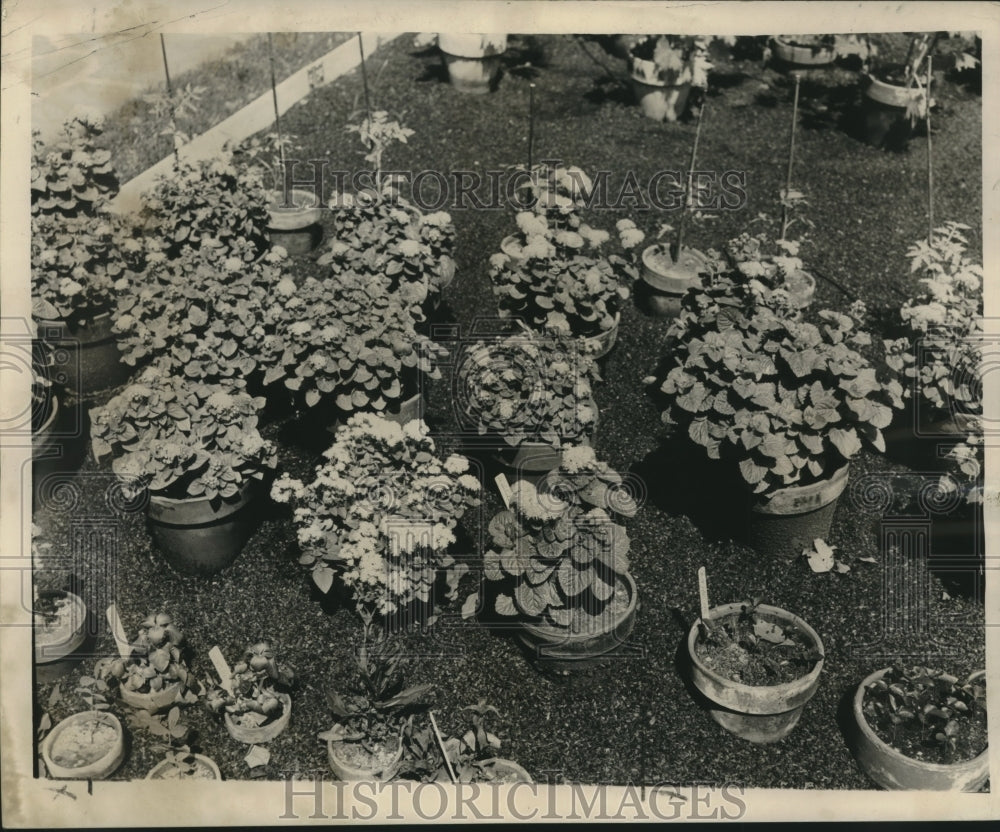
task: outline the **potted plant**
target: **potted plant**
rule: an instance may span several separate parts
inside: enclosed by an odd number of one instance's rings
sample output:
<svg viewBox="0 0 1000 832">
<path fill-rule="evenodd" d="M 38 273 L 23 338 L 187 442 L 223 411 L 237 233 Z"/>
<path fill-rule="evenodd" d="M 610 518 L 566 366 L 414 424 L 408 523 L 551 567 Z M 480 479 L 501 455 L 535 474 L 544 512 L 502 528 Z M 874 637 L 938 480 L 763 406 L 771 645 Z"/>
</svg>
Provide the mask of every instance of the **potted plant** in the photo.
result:
<svg viewBox="0 0 1000 832">
<path fill-rule="evenodd" d="M 210 574 L 225 568 L 239 554 L 253 527 L 253 515 L 247 510 L 259 490 L 258 485 L 277 462 L 273 444 L 263 439 L 256 426 L 263 400 L 224 386 L 192 382 L 154 367 L 149 367 L 103 407 L 91 412 L 91 437 L 95 459 L 113 456 L 112 468 L 129 496 L 149 491 L 148 520 L 156 546 L 175 569 L 189 574 Z"/>
<path fill-rule="evenodd" d="M 100 119 L 76 118 L 65 123 L 61 139 L 47 148 L 35 137 L 31 177 L 31 272 L 32 312 L 42 340 L 70 353 L 63 365 L 67 375 L 64 386 L 79 396 L 88 396 L 123 383 L 128 371 L 119 362 L 115 339 L 111 331 L 115 295 L 129 287 L 131 274 L 123 258 L 121 224 L 107 209 L 107 202 L 117 193 L 118 183 L 108 151 L 96 145 L 103 128 Z"/>
<path fill-rule="evenodd" d="M 454 529 L 467 509 L 478 504 L 479 480 L 469 472 L 469 461 L 456 453 L 441 461 L 424 423 L 413 420 L 404 426 L 372 414 L 357 414 L 340 427 L 309 485 L 283 474 L 273 485 L 271 495 L 276 502 L 292 503 L 302 565 L 309 567 L 314 582 L 323 593 L 329 592 L 336 577 L 351 591 L 359 612 L 399 616 L 414 605 L 429 604 L 434 585 L 443 572 L 453 585 L 462 573 L 448 549 L 455 541 Z"/>
<path fill-rule="evenodd" d="M 598 369 L 585 344 L 557 333 L 547 336 L 530 333 L 471 343 L 459 358 L 456 385 L 459 406 L 470 429 L 476 431 L 492 448 L 496 448 L 503 463 L 519 472 L 530 474 L 548 471 L 559 464 L 560 453 L 567 448 L 590 443 L 597 424 L 598 412 L 593 396 L 593 386 L 600 378 Z"/>
<path fill-rule="evenodd" d="M 142 283 L 119 297 L 115 327 L 124 363 L 134 368 L 152 362 L 163 372 L 196 382 L 241 387 L 248 384 L 255 388 L 262 386 L 264 369 L 260 367 L 264 338 L 271 332 L 266 326 L 267 312 L 282 293 L 294 291 L 294 281 L 287 275 L 285 257 L 274 249 L 259 257 L 254 247 L 247 241 L 233 241 L 232 249 L 192 248 L 184 250 L 174 260 L 162 259 L 148 266 Z"/>
<path fill-rule="evenodd" d="M 865 445 L 884 452 L 883 430 L 892 422 L 892 408 L 902 407 L 902 387 L 896 379 L 880 380 L 872 366 L 859 350 L 872 342 L 867 332 L 858 328 L 866 311 L 859 301 L 846 314 L 825 310 L 818 313 L 820 325 L 799 320 L 785 290 L 769 290 L 755 277 L 744 282 L 720 275 L 715 285 L 687 293 L 680 315 L 670 326 L 671 350 L 657 372 L 646 379 L 663 398 L 663 420 L 672 434 L 684 435 L 704 449 L 709 460 L 720 460 L 731 468 L 751 495 L 749 541 L 758 551 L 795 557 L 813 539 L 827 537 L 837 500 L 847 482 L 849 462 Z"/>
<path fill-rule="evenodd" d="M 809 68 L 833 64 L 838 55 L 838 36 L 833 34 L 811 35 L 777 35 L 772 38 L 771 43 L 772 54 L 784 64 L 793 67 Z"/>
<path fill-rule="evenodd" d="M 178 749 L 170 749 L 166 755 L 146 776 L 146 780 L 162 780 L 181 779 L 222 781 L 222 776 L 217 764 L 210 758 L 202 754 L 196 753 L 184 746 Z"/>
<path fill-rule="evenodd" d="M 983 270 L 966 253 L 967 241 L 963 233 L 969 227 L 960 223 L 950 222 L 936 229 L 932 239 L 918 241 L 907 251 L 912 273 L 923 271 L 922 288 L 900 308 L 901 337 L 884 341 L 887 364 L 906 381 L 903 392 L 904 398 L 913 405 L 902 426 L 904 435 L 916 426 L 921 433 L 944 435 L 964 435 L 977 427 L 982 415 L 981 387 L 983 295 Z"/>
<path fill-rule="evenodd" d="M 335 280 L 306 279 L 299 287 L 280 285 L 262 323 L 272 332 L 262 343 L 261 367 L 265 368 L 264 383 L 269 386 L 279 382 L 308 409 L 317 408 L 333 425 L 357 412 L 375 412 L 404 423 L 422 415 L 421 374 L 429 378 L 441 377 L 436 364 L 446 353 L 445 349 L 417 331 L 412 304 L 389 290 L 390 277 L 344 272 Z"/>
<path fill-rule="evenodd" d="M 163 612 L 150 615 L 140 625 L 135 639 L 129 644 L 129 656 L 99 660 L 96 670 L 98 677 L 103 681 L 111 680 L 117 687 L 119 697 L 129 706 L 154 713 L 170 709 L 176 702 L 192 702 L 196 697 L 197 684 L 190 672 L 183 654 L 185 648 L 183 634 L 173 623 L 171 616 Z"/>
<path fill-rule="evenodd" d="M 730 261 L 743 278 L 760 280 L 768 289 L 783 289 L 787 294 L 790 305 L 795 309 L 803 309 L 811 304 L 815 294 L 816 281 L 812 274 L 804 269 L 803 261 L 799 255 L 802 240 L 772 239 L 765 231 L 751 235 L 745 232 L 728 242 L 727 254 Z"/>
<path fill-rule="evenodd" d="M 31 543 L 33 589 L 32 615 L 33 619 L 34 657 L 36 680 L 41 683 L 50 683 L 63 676 L 75 667 L 82 659 L 81 650 L 88 637 L 88 610 L 83 598 L 71 591 L 74 581 L 72 572 L 66 561 L 53 555 L 51 542 L 45 539 L 40 527 L 32 522 Z"/>
<path fill-rule="evenodd" d="M 483 94 L 495 89 L 499 76 L 501 65 L 501 57 L 507 48 L 507 34 L 483 34 L 445 33 L 438 33 L 438 44 L 453 87 L 462 92 Z"/>
<path fill-rule="evenodd" d="M 688 290 L 711 280 L 722 268 L 717 256 L 713 251 L 706 252 L 684 245 L 678 255 L 676 245 L 659 241 L 668 232 L 674 230 L 670 224 L 663 224 L 657 235 L 657 241 L 644 248 L 641 255 L 642 269 L 641 273 L 644 295 L 641 299 L 647 309 L 655 315 L 666 318 L 675 318 L 680 310 L 681 299 Z"/>
<path fill-rule="evenodd" d="M 402 774 L 416 777 L 424 782 L 444 782 L 473 783 L 509 784 L 519 782 L 534 782 L 527 771 L 516 762 L 496 756 L 502 744 L 500 738 L 490 730 L 492 716 L 499 716 L 497 709 L 481 699 L 478 703 L 461 709 L 470 715 L 471 726 L 459 737 L 449 737 L 439 742 L 437 734 L 431 726 L 411 724 L 404 729 L 404 740 L 408 753 L 403 762 Z"/>
<path fill-rule="evenodd" d="M 559 670 L 569 670 L 593 661 L 622 644 L 633 629 L 638 598 L 636 585 L 628 570 L 629 537 L 618 519 L 634 515 L 636 507 L 632 499 L 620 499 L 621 476 L 595 457 L 591 448 L 566 449 L 559 468 L 546 476 L 538 485 L 522 479 L 513 484 L 510 507 L 493 517 L 488 528 L 495 548 L 484 554 L 483 566 L 497 615 L 519 618 L 518 639 L 540 660 Z M 480 603 L 477 594 L 465 602 L 464 613 L 471 615 Z"/>
<path fill-rule="evenodd" d="M 88 710 L 75 713 L 56 724 L 46 735 L 40 744 L 40 752 L 49 776 L 58 779 L 75 779 L 98 780 L 107 778 L 120 766 L 125 756 L 124 732 L 120 721 L 107 710 L 109 706 L 104 695 L 108 686 L 100 680 L 85 676 L 80 678 L 75 694 L 88 705 Z"/>
<path fill-rule="evenodd" d="M 222 677 L 219 684 L 208 690 L 206 705 L 214 714 L 223 714 L 226 729 L 234 739 L 247 744 L 261 744 L 273 740 L 287 727 L 292 711 L 291 691 L 295 684 L 296 677 L 293 669 L 277 660 L 274 650 L 268 642 L 262 641 L 246 648 L 242 661 L 234 666 L 228 678 Z"/>
<path fill-rule="evenodd" d="M 986 719 L 986 675 L 982 670 L 961 679 L 938 669 L 919 667 L 908 668 L 899 664 L 873 672 L 862 681 L 853 698 L 852 750 L 865 772 L 880 786 L 887 789 L 951 791 L 978 791 L 989 778 L 988 741 Z"/>
<path fill-rule="evenodd" d="M 755 600 L 749 603 L 731 603 L 712 608 L 707 616 L 698 620 L 689 631 L 687 645 L 692 667 L 692 679 L 696 687 L 711 703 L 709 710 L 712 719 L 728 731 L 751 742 L 763 744 L 776 742 L 788 734 L 798 722 L 804 707 L 817 689 L 824 659 L 824 649 L 818 634 L 801 618 L 780 608 L 762 604 Z"/>
<path fill-rule="evenodd" d="M 904 149 L 917 122 L 925 117 L 933 103 L 927 83 L 925 63 L 937 39 L 936 33 L 919 33 L 911 36 L 905 60 L 901 63 L 886 63 L 863 74 L 863 134 L 866 142 L 876 147 Z"/>
<path fill-rule="evenodd" d="M 366 614 L 361 644 L 356 655 L 357 668 L 362 684 L 357 693 L 342 695 L 332 689 L 327 692 L 327 700 L 335 720 L 331 728 L 319 734 L 318 738 L 326 742 L 330 767 L 339 780 L 348 781 L 368 780 L 388 781 L 397 775 L 402 761 L 404 729 L 412 725 L 413 714 L 427 707 L 427 699 L 432 690 L 430 684 L 403 687 L 404 654 L 400 642 L 389 638 L 383 630 L 375 639 L 371 639 L 372 617 Z"/>
<path fill-rule="evenodd" d="M 705 88 L 708 82 L 708 73 L 712 67 L 709 57 L 710 38 L 705 36 L 673 35 L 637 35 L 629 38 L 627 63 L 635 96 L 646 116 L 655 120 L 674 122 L 684 113 L 692 87 Z"/>
</svg>

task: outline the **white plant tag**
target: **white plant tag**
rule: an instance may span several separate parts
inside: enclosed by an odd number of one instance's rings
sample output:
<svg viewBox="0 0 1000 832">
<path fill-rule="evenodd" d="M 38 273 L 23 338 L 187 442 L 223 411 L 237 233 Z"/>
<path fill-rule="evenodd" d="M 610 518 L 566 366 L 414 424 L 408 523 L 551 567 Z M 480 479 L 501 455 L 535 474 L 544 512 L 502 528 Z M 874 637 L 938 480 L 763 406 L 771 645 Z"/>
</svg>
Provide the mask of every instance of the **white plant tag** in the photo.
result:
<svg viewBox="0 0 1000 832">
<path fill-rule="evenodd" d="M 703 565 L 698 571 L 699 596 L 700 602 L 701 617 L 703 621 L 707 621 L 709 616 L 709 603 L 706 570 Z"/>
<path fill-rule="evenodd" d="M 216 645 L 211 648 L 208 655 L 214 666 L 216 671 L 220 678 L 223 689 L 231 695 L 233 694 L 232 681 L 232 671 L 222 653 L 220 648 Z"/>
<path fill-rule="evenodd" d="M 501 473 L 495 477 L 495 481 L 498 487 L 501 497 L 505 504 L 506 508 L 510 508 L 512 496 L 513 496 L 512 490 L 506 478 L 505 474 Z"/>
<path fill-rule="evenodd" d="M 109 627 L 116 643 L 118 650 L 122 658 L 127 660 L 131 654 L 131 647 L 114 603 L 107 608 L 106 614 Z"/>
</svg>

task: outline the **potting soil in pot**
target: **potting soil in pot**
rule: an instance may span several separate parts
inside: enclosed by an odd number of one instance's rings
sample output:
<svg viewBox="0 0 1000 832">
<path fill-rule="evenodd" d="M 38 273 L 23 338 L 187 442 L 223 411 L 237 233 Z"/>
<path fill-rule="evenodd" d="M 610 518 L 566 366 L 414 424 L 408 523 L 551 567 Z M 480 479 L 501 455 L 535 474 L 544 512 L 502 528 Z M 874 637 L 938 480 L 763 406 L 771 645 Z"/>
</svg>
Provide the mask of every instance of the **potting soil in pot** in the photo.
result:
<svg viewBox="0 0 1000 832">
<path fill-rule="evenodd" d="M 215 773 L 207 766 L 196 760 L 191 768 L 183 767 L 176 765 L 166 766 L 157 773 L 154 779 L 186 779 L 217 780 Z"/>
<path fill-rule="evenodd" d="M 395 745 L 380 744 L 374 754 L 360 742 L 344 742 L 337 745 L 337 757 L 348 765 L 356 769 L 372 771 L 382 771 L 395 763 L 399 748 Z"/>
<path fill-rule="evenodd" d="M 96 717 L 92 720 L 75 722 L 62 730 L 53 742 L 50 754 L 53 762 L 65 768 L 80 768 L 95 763 L 110 753 L 117 740 L 117 732 L 113 726 Z"/>
<path fill-rule="evenodd" d="M 803 677 L 815 666 L 817 659 L 812 643 L 806 635 L 782 622 L 772 622 L 758 613 L 756 625 L 738 615 L 712 621 L 714 628 L 707 637 L 700 638 L 695 645 L 699 659 L 711 670 L 723 677 L 742 684 L 754 686 L 774 686 L 794 681 Z"/>
<path fill-rule="evenodd" d="M 869 725 L 881 740 L 907 757 L 926 763 L 950 765 L 974 759 L 986 749 L 988 744 L 987 717 L 983 710 L 957 721 L 961 728 L 953 738 L 955 745 L 954 749 L 934 740 L 933 733 L 928 737 L 921 724 L 909 721 L 894 725 L 886 719 L 875 714 L 867 697 L 862 708 L 865 718 Z"/>
<path fill-rule="evenodd" d="M 62 644 L 66 641 L 68 634 L 84 623 L 75 615 L 75 606 L 71 598 L 66 596 L 42 595 L 33 604 L 33 621 L 36 649 Z"/>
</svg>

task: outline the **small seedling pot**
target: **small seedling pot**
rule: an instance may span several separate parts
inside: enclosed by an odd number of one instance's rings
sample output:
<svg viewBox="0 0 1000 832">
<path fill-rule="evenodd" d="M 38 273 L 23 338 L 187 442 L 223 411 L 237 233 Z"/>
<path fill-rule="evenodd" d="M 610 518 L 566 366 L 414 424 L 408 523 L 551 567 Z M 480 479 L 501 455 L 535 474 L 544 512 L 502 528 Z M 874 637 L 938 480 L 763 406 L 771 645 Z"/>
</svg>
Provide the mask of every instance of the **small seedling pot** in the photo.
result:
<svg viewBox="0 0 1000 832">
<path fill-rule="evenodd" d="M 121 724 L 115 716 L 105 711 L 87 711 L 72 715 L 58 723 L 43 740 L 40 749 L 46 767 L 51 777 L 58 779 L 75 779 L 98 780 L 108 777 L 119 767 L 125 757 L 124 736 Z M 88 738 L 96 720 L 102 725 L 98 729 L 109 738 L 92 748 L 88 748 Z"/>
<path fill-rule="evenodd" d="M 507 34 L 468 34 L 438 33 L 438 44 L 453 87 L 460 92 L 475 94 L 485 94 L 494 89 L 499 78 L 501 66 L 501 57 L 507 47 Z"/>
<path fill-rule="evenodd" d="M 369 766 L 361 766 L 348 760 L 345 754 L 345 748 L 354 743 L 327 741 L 328 759 L 331 769 L 338 779 L 342 781 L 370 781 L 383 782 L 391 780 L 398 772 L 401 765 L 403 753 L 402 732 L 402 727 L 397 740 L 397 750 L 390 761 L 380 767 L 378 763 L 373 763 Z"/>
<path fill-rule="evenodd" d="M 224 713 L 224 719 L 227 730 L 233 738 L 246 744 L 263 744 L 275 739 L 288 725 L 292 709 L 292 699 L 287 693 L 276 693 L 276 697 L 282 704 L 282 712 L 277 718 L 268 723 L 258 726 L 244 726 L 236 722 L 230 713 Z"/>
<path fill-rule="evenodd" d="M 845 464 L 826 479 L 804 486 L 790 486 L 776 490 L 755 501 L 750 508 L 747 536 L 749 544 L 761 554 L 791 557 L 800 555 L 803 548 L 811 544 L 814 539 L 828 537 L 837 504 L 848 482 L 849 464 Z"/>
<path fill-rule="evenodd" d="M 90 399 L 100 394 L 105 394 L 126 383 L 132 373 L 132 368 L 122 362 L 116 336 L 112 331 L 113 320 L 109 311 L 92 318 L 88 325 L 70 328 L 64 320 L 37 320 L 37 337 L 48 344 L 55 352 L 54 380 L 81 399 Z"/>
<path fill-rule="evenodd" d="M 215 574 L 231 564 L 239 554 L 255 527 L 256 517 L 249 508 L 258 492 L 257 481 L 249 480 L 244 484 L 235 501 L 212 501 L 207 498 L 171 498 L 151 494 L 147 511 L 150 531 L 157 548 L 174 570 L 185 574 L 201 576 Z"/>
<path fill-rule="evenodd" d="M 586 337 L 583 340 L 588 347 L 594 350 L 593 357 L 595 360 L 603 357 L 609 353 L 617 341 L 621 316 L 620 312 L 616 314 L 613 326 L 609 329 L 597 335 Z"/>
<path fill-rule="evenodd" d="M 503 758 L 493 758 L 483 762 L 483 766 L 492 768 L 497 777 L 502 783 L 532 783 L 534 782 L 529 773 L 520 765 L 514 761 Z"/>
<path fill-rule="evenodd" d="M 689 631 L 687 646 L 692 666 L 692 680 L 695 686 L 712 704 L 709 711 L 713 720 L 728 731 L 743 739 L 759 744 L 768 744 L 776 742 L 788 735 L 798 723 L 806 703 L 812 698 L 818 686 L 823 660 L 819 660 L 808 674 L 791 682 L 770 686 L 751 686 L 725 678 L 704 664 L 696 650 L 696 644 L 700 636 L 699 618 Z M 819 635 L 799 617 L 782 609 L 766 605 L 758 605 L 758 612 L 786 627 L 792 626 L 806 635 L 822 656 L 824 650 Z M 737 602 L 712 608 L 709 612 L 709 620 L 725 618 L 739 613 L 742 605 Z"/>
<path fill-rule="evenodd" d="M 199 754 L 192 754 L 195 763 L 203 774 L 186 774 L 178 773 L 171 775 L 171 770 L 177 770 L 177 765 L 172 759 L 164 759 L 153 768 L 146 776 L 147 780 L 185 779 L 192 780 L 222 780 L 222 775 L 216 763 L 209 757 Z"/>
<path fill-rule="evenodd" d="M 87 632 L 87 607 L 83 600 L 73 593 L 63 591 L 41 592 L 40 597 L 64 597 L 69 601 L 55 627 L 41 632 L 36 629 L 34 641 L 34 655 L 36 680 L 41 683 L 50 683 L 64 676 L 80 663 L 83 657 L 80 650 L 86 640 Z"/>
<path fill-rule="evenodd" d="M 804 309 L 811 304 L 815 295 L 816 281 L 812 274 L 801 269 L 793 272 L 786 280 L 783 288 L 787 291 L 792 305 L 798 309 Z"/>
<path fill-rule="evenodd" d="M 771 44 L 773 56 L 781 62 L 791 67 L 797 67 L 812 68 L 832 65 L 837 57 L 835 47 L 831 45 L 804 46 L 796 45 L 783 39 L 774 37 Z"/>
<path fill-rule="evenodd" d="M 157 713 L 167 710 L 177 703 L 183 689 L 181 682 L 177 681 L 165 687 L 159 691 L 153 691 L 145 693 L 132 691 L 123 686 L 119 686 L 119 696 L 123 702 L 133 708 L 147 711 L 151 713 Z"/>
<path fill-rule="evenodd" d="M 676 263 L 671 256 L 667 245 L 656 243 L 643 250 L 642 257 L 643 268 L 641 276 L 643 292 L 637 292 L 637 302 L 648 312 L 658 317 L 673 318 L 679 313 L 683 296 L 689 289 L 699 285 L 701 273 L 707 263 L 707 257 L 700 251 L 685 247 Z"/>
<path fill-rule="evenodd" d="M 298 255 L 307 254 L 318 246 L 322 239 L 322 229 L 320 225 L 322 209 L 314 193 L 294 188 L 289 194 L 290 205 L 285 206 L 283 191 L 277 190 L 269 192 L 269 222 L 268 231 L 272 246 L 282 246 L 289 254 Z"/>
<path fill-rule="evenodd" d="M 554 670 L 561 672 L 572 672 L 596 663 L 623 644 L 631 634 L 634 627 L 638 600 L 638 591 L 634 579 L 629 572 L 624 572 L 615 592 L 628 592 L 628 603 L 623 611 L 603 616 L 599 627 L 590 631 L 574 633 L 567 629 L 546 624 L 521 621 L 517 637 L 537 661 Z"/>
<path fill-rule="evenodd" d="M 881 740 L 865 719 L 862 708 L 867 686 L 881 678 L 891 668 L 883 668 L 866 677 L 856 690 L 852 710 L 853 718 L 851 742 L 854 755 L 866 774 L 882 788 L 890 790 L 959 791 L 971 792 L 978 791 L 989 777 L 989 748 L 971 760 L 950 764 L 940 764 L 921 761 L 908 757 Z M 985 678 L 985 671 L 978 671 L 973 677 Z"/>
</svg>

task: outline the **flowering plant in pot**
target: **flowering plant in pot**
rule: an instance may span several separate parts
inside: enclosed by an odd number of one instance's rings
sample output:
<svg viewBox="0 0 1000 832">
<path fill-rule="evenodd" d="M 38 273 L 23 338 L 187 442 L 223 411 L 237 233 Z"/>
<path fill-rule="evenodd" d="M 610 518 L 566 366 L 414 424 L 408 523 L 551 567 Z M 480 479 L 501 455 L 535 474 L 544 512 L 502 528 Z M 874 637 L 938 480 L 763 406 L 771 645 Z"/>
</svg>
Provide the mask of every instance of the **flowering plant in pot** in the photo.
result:
<svg viewBox="0 0 1000 832">
<path fill-rule="evenodd" d="M 130 706 L 155 713 L 168 709 L 178 702 L 190 703 L 197 699 L 198 685 L 188 668 L 184 653 L 185 647 L 183 633 L 174 624 L 171 616 L 162 612 L 149 615 L 139 627 L 135 638 L 130 643 L 127 657 L 101 659 L 95 668 L 97 677 L 116 685 L 120 698 Z"/>
<path fill-rule="evenodd" d="M 119 298 L 115 327 L 124 363 L 135 368 L 151 360 L 164 372 L 198 382 L 244 386 L 245 381 L 260 382 L 263 371 L 257 372 L 266 330 L 263 322 L 277 292 L 293 290 L 295 284 L 287 274 L 283 254 L 273 249 L 259 258 L 251 243 L 234 240 L 232 249 L 207 247 L 186 249 L 173 260 L 162 259 L 149 265 L 141 283 Z"/>
<path fill-rule="evenodd" d="M 180 571 L 198 573 L 215 572 L 229 564 L 238 554 L 254 526 L 246 508 L 255 495 L 257 485 L 276 464 L 275 446 L 261 437 L 256 424 L 263 400 L 224 386 L 193 382 L 149 366 L 106 405 L 91 412 L 91 437 L 95 459 L 113 456 L 112 469 L 122 481 L 123 493 L 133 498 L 148 490 L 150 497 L 148 517 L 155 541 L 170 563 Z"/>
<path fill-rule="evenodd" d="M 989 777 L 986 714 L 986 679 L 984 670 L 960 678 L 935 668 L 896 665 L 873 672 L 858 686 L 853 703 L 854 724 L 851 739 L 855 755 L 864 770 L 878 785 L 888 789 L 953 790 L 977 791 Z"/>
<path fill-rule="evenodd" d="M 540 660 L 553 662 L 557 669 L 568 669 L 607 653 L 625 640 L 633 629 L 638 593 L 628 569 L 629 537 L 618 520 L 634 515 L 637 505 L 621 488 L 621 477 L 595 456 L 591 448 L 566 449 L 560 467 L 550 473 L 537 485 L 522 479 L 513 484 L 510 507 L 493 517 L 488 528 L 495 548 L 484 554 L 484 577 L 493 584 L 493 607 L 498 615 L 522 618 L 518 637 Z M 478 594 L 467 601 L 463 612 L 471 615 L 479 604 Z"/>
<path fill-rule="evenodd" d="M 803 67 L 822 66 L 832 64 L 838 55 L 839 36 L 832 34 L 806 35 L 799 34 L 795 35 L 775 35 L 771 41 L 772 54 L 787 65 Z"/>
<path fill-rule="evenodd" d="M 236 165 L 230 149 L 211 159 L 194 162 L 178 159 L 170 173 L 160 177 L 150 192 L 146 193 L 134 230 L 135 237 L 144 239 L 149 257 L 161 254 L 172 259 L 188 248 L 198 249 L 204 245 L 231 250 L 239 240 L 249 242 L 256 254 L 263 254 L 269 246 L 267 196 L 260 171 L 254 167 Z"/>
<path fill-rule="evenodd" d="M 222 776 L 218 766 L 212 759 L 202 754 L 194 752 L 185 745 L 179 747 L 167 749 L 165 756 L 147 775 L 146 779 L 155 780 L 187 779 L 196 780 L 222 780 Z"/>
<path fill-rule="evenodd" d="M 95 144 L 102 131 L 100 120 L 76 118 L 65 123 L 61 140 L 46 148 L 36 136 L 32 158 L 31 271 L 32 316 L 41 329 L 40 338 L 72 353 L 66 386 L 77 394 L 86 395 L 122 383 L 127 373 L 119 364 L 114 339 L 110 332 L 115 295 L 129 287 L 131 274 L 122 255 L 122 222 L 107 210 L 107 201 L 117 193 L 118 183 L 108 152 Z"/>
<path fill-rule="evenodd" d="M 691 627 L 687 643 L 695 686 L 712 703 L 709 709 L 713 720 L 732 733 L 752 742 L 765 744 L 778 741 L 791 732 L 800 719 L 804 706 L 817 690 L 824 659 L 824 649 L 818 634 L 799 617 L 779 608 L 763 604 L 755 598 L 752 602 L 722 605 L 711 609 Z"/>
<path fill-rule="evenodd" d="M 223 715 L 227 730 L 234 739 L 249 744 L 265 743 L 273 739 L 284 730 L 290 719 L 292 708 L 291 692 L 296 682 L 296 675 L 292 668 L 278 660 L 269 642 L 263 641 L 247 647 L 241 661 L 234 665 L 230 674 L 207 692 L 206 705 L 213 713 Z"/>
<path fill-rule="evenodd" d="M 520 317 L 531 327 L 541 330 L 560 329 L 585 338 L 600 339 L 599 353 L 607 352 L 613 344 L 623 301 L 629 297 L 631 284 L 638 274 L 631 252 L 644 238 L 631 220 L 623 219 L 618 222 L 619 241 L 626 256 L 587 254 L 581 252 L 586 246 L 595 249 L 609 241 L 609 233 L 582 223 L 574 230 L 553 228 L 541 213 L 525 211 L 518 214 L 517 221 L 525 242 L 516 259 L 503 252 L 491 256 L 490 276 L 502 316 Z"/>
<path fill-rule="evenodd" d="M 442 462 L 423 422 L 412 421 L 403 426 L 372 414 L 357 414 L 340 427 L 309 485 L 283 474 L 272 486 L 272 499 L 293 505 L 302 565 L 309 568 L 314 582 L 324 593 L 330 590 L 336 577 L 351 591 L 359 612 L 398 616 L 413 605 L 430 603 L 434 585 L 443 572 L 454 587 L 463 572 L 447 550 L 455 541 L 454 528 L 467 510 L 478 504 L 479 480 L 469 472 L 468 459 L 454 453 Z"/>
<path fill-rule="evenodd" d="M 928 85 L 926 65 L 938 39 L 938 33 L 918 33 L 911 36 L 906 56 L 901 63 L 887 62 L 870 67 L 862 76 L 864 98 L 863 109 L 863 129 L 865 141 L 877 147 L 905 148 L 916 123 L 926 117 L 928 111 L 934 104 Z"/>
<path fill-rule="evenodd" d="M 660 121 L 675 121 L 684 113 L 691 88 L 707 88 L 708 74 L 713 67 L 708 53 L 713 38 L 706 36 L 664 35 L 635 35 L 627 40 L 628 56 L 627 61 L 635 95 L 647 117 Z M 718 38 L 726 42 L 736 42 L 731 38 Z"/>
<path fill-rule="evenodd" d="M 796 556 L 809 541 L 827 536 L 837 498 L 846 484 L 848 463 L 864 446 L 885 451 L 882 431 L 892 422 L 892 408 L 902 407 L 902 387 L 896 379 L 879 380 L 875 369 L 859 350 L 872 343 L 869 334 L 858 327 L 866 311 L 859 301 L 846 314 L 825 310 L 818 313 L 820 324 L 800 321 L 784 290 L 768 290 L 756 277 L 744 282 L 721 276 L 714 285 L 687 293 L 670 331 L 672 350 L 656 373 L 645 380 L 663 400 L 663 420 L 672 434 L 684 435 L 704 449 L 709 460 L 721 460 L 738 470 L 742 483 L 754 496 L 749 537 L 754 548 Z"/>
<path fill-rule="evenodd" d="M 460 355 L 457 376 L 460 406 L 470 426 L 499 450 L 505 464 L 524 471 L 546 471 L 558 465 L 559 453 L 566 448 L 589 443 L 597 425 L 598 411 L 593 398 L 593 386 L 600 378 L 597 366 L 585 343 L 555 333 L 548 336 L 529 333 L 473 343 Z"/>
<path fill-rule="evenodd" d="M 729 242 L 726 248 L 729 260 L 740 275 L 747 279 L 756 279 L 770 289 L 782 289 L 787 292 L 790 304 L 795 308 L 802 309 L 811 303 L 815 292 L 816 280 L 805 268 L 799 253 L 803 240 L 773 239 L 764 231 L 753 234 L 745 232 Z"/>
<path fill-rule="evenodd" d="M 401 197 L 358 210 L 361 219 L 353 218 L 349 233 L 339 234 L 317 261 L 319 265 L 330 267 L 333 275 L 348 273 L 380 275 L 390 278 L 389 290 L 410 300 L 415 308 L 414 315 L 420 321 L 425 305 L 439 303 L 441 291 L 449 285 L 455 275 L 455 263 L 452 257 L 455 235 L 455 230 L 449 214 L 443 211 L 425 214 L 414 208 Z"/>
<path fill-rule="evenodd" d="M 477 782 L 499 784 L 522 782 L 533 782 L 528 772 L 512 760 L 496 757 L 502 745 L 501 738 L 491 731 L 493 718 L 499 716 L 498 710 L 483 699 L 460 710 L 469 714 L 470 727 L 460 736 L 449 736 L 440 743 L 431 726 L 411 724 L 404 729 L 404 740 L 408 752 L 400 773 L 427 782 L 449 782 L 468 783 Z"/>
<path fill-rule="evenodd" d="M 339 779 L 348 781 L 365 780 L 390 781 L 399 770 L 404 749 L 402 739 L 405 728 L 412 727 L 413 715 L 428 707 L 432 686 L 426 684 L 403 687 L 405 655 L 401 644 L 382 631 L 372 639 L 372 616 L 365 614 L 362 639 L 356 654 L 356 667 L 362 684 L 356 693 L 342 695 L 333 689 L 327 691 L 326 698 L 335 720 L 331 728 L 318 734 L 318 738 L 326 742 L 330 766 Z"/>
<path fill-rule="evenodd" d="M 291 395 L 311 409 L 324 402 L 323 412 L 343 421 L 355 412 L 375 412 L 404 421 L 418 417 L 421 411 L 420 374 L 433 379 L 441 376 L 435 363 L 447 353 L 444 348 L 417 332 L 411 304 L 389 290 L 389 277 L 344 272 L 335 280 L 320 281 L 309 277 L 301 285 L 279 284 L 263 323 L 273 332 L 262 343 L 261 366 L 265 368 L 264 382 L 267 386 L 280 380 Z"/>
<path fill-rule="evenodd" d="M 478 94 L 485 94 L 494 89 L 499 76 L 502 54 L 507 50 L 507 37 L 506 33 L 474 34 L 442 32 L 438 34 L 437 40 L 452 86 L 463 92 Z"/>
</svg>

